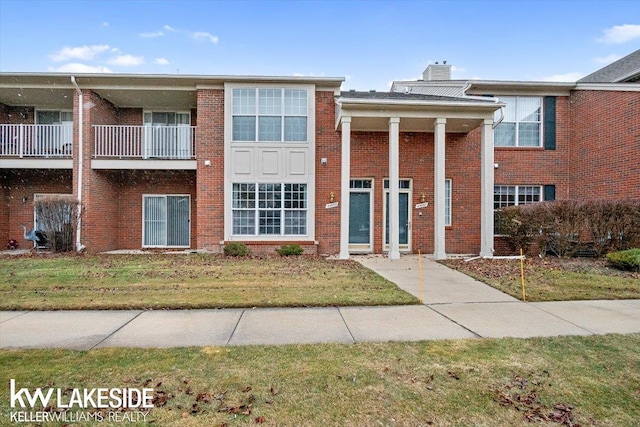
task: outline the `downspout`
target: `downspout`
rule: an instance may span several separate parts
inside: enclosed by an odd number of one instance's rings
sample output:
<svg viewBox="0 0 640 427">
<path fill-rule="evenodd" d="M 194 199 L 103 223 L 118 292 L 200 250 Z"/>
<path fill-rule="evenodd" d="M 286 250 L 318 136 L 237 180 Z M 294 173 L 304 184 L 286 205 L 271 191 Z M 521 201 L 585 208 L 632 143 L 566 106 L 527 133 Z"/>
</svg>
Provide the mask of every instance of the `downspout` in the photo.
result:
<svg viewBox="0 0 640 427">
<path fill-rule="evenodd" d="M 504 107 L 500 107 L 500 117 L 492 126 L 493 130 L 494 129 L 504 120 Z M 498 98 L 497 97 L 495 103 L 500 102 Z"/>
<path fill-rule="evenodd" d="M 78 104 L 79 108 L 78 115 L 78 188 L 78 208 L 77 219 L 76 242 L 76 251 L 81 252 L 86 248 L 81 242 L 81 224 L 82 202 L 83 169 L 83 95 L 76 81 L 75 76 L 71 76 L 71 81 L 75 88 L 78 95 Z"/>
<path fill-rule="evenodd" d="M 498 120 L 493 123 L 492 127 L 494 130 L 504 119 L 504 107 L 500 107 L 500 116 Z M 471 87 L 473 85 L 469 82 L 467 82 L 463 88 L 462 91 L 464 96 L 467 96 L 466 93 Z M 495 101 L 493 101 L 497 103 L 500 102 L 499 98 L 495 97 Z"/>
</svg>

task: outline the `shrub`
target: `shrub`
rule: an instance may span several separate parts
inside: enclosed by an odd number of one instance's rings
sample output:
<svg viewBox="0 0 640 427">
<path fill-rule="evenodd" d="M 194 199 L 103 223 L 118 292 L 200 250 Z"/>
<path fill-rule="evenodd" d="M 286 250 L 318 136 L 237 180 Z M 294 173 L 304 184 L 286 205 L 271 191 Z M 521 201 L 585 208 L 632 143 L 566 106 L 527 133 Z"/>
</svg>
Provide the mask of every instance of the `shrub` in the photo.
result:
<svg viewBox="0 0 640 427">
<path fill-rule="evenodd" d="M 244 243 L 240 242 L 233 242 L 226 245 L 223 250 L 225 255 L 227 256 L 242 257 L 250 255 L 251 251 Z"/>
<path fill-rule="evenodd" d="M 70 195 L 54 195 L 52 196 L 44 196 L 38 199 L 34 203 L 34 208 L 37 214 L 40 230 L 46 235 L 50 249 L 55 252 L 66 252 L 73 251 L 74 247 L 74 236 L 77 226 L 79 218 L 79 201 Z"/>
<path fill-rule="evenodd" d="M 590 201 L 558 200 L 503 208 L 496 212 L 496 222 L 499 234 L 504 235 L 511 249 L 526 249 L 532 243 L 536 243 L 540 250 L 541 255 L 552 254 L 562 257 L 588 254 L 601 256 L 608 252 L 636 247 L 640 246 L 640 200 L 600 200 Z"/>
<path fill-rule="evenodd" d="M 607 259 L 610 265 L 616 268 L 623 270 L 640 271 L 640 249 L 635 248 L 623 251 L 614 252 L 607 254 Z"/>
<path fill-rule="evenodd" d="M 505 236 L 510 249 L 515 251 L 520 249 L 527 250 L 533 240 L 532 224 L 528 217 L 527 211 L 517 206 L 503 208 L 496 212 L 496 221 L 498 234 Z"/>
<path fill-rule="evenodd" d="M 629 249 L 640 245 L 640 200 L 625 200 L 619 201 L 603 200 L 585 203 L 583 208 L 586 226 L 591 238 L 596 253 L 601 256 L 608 252 L 612 251 Z"/>
<path fill-rule="evenodd" d="M 284 245 L 277 249 L 276 248 L 276 252 L 282 256 L 297 256 L 303 254 L 304 250 L 303 249 L 300 245 L 296 244 L 292 244 L 288 245 Z"/>
</svg>

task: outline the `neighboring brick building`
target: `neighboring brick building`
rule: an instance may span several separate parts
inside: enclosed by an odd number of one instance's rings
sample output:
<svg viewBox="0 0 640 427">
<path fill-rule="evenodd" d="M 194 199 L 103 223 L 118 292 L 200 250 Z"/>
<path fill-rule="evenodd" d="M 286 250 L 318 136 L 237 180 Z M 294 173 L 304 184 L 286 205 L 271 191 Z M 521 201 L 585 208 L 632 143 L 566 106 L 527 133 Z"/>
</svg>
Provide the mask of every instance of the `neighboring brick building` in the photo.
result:
<svg viewBox="0 0 640 427">
<path fill-rule="evenodd" d="M 243 241 L 256 250 L 269 252 L 285 243 L 298 242 L 310 253 L 336 254 L 345 259 L 352 253 L 387 253 L 394 259 L 402 252 L 432 253 L 438 259 L 450 254 L 492 255 L 494 247 L 493 209 L 515 204 L 570 198 L 640 198 L 640 55 L 640 50 L 576 83 L 519 82 L 450 80 L 450 65 L 434 63 L 425 70 L 423 81 L 395 81 L 390 92 L 341 91 L 342 78 L 85 74 L 0 73 L 0 241 L 21 240 L 21 225 L 37 226 L 32 201 L 41 194 L 73 194 L 82 201 L 83 215 L 77 243 L 92 252 L 120 249 L 163 248 L 220 251 L 226 242 Z"/>
</svg>

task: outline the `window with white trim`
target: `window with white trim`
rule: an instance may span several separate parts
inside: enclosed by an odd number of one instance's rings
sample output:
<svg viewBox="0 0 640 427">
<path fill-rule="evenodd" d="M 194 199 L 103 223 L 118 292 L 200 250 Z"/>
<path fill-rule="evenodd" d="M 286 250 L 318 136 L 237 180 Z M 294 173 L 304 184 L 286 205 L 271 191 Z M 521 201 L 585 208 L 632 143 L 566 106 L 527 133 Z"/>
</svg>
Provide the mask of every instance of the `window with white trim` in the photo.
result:
<svg viewBox="0 0 640 427">
<path fill-rule="evenodd" d="M 445 226 L 452 226 L 452 199 L 451 195 L 452 185 L 452 179 L 446 179 L 445 182 Z"/>
<path fill-rule="evenodd" d="M 507 103 L 504 109 L 504 118 L 500 124 L 495 128 L 494 139 L 495 147 L 542 147 L 542 97 L 534 97 L 506 96 L 499 98 L 501 102 Z M 496 111 L 495 121 L 500 119 L 500 111 Z"/>
<path fill-rule="evenodd" d="M 232 93 L 232 140 L 238 142 L 307 142 L 307 114 L 308 106 L 306 89 L 268 88 L 233 88 Z"/>
<path fill-rule="evenodd" d="M 307 184 L 295 183 L 234 183 L 232 189 L 232 212 L 233 235 L 278 236 L 298 236 L 307 234 Z"/>
<path fill-rule="evenodd" d="M 494 211 L 496 212 L 500 209 L 505 207 L 536 203 L 542 201 L 542 186 L 504 186 L 498 185 L 494 187 Z M 494 215 L 494 233 L 499 234 L 497 222 L 498 215 Z"/>
</svg>

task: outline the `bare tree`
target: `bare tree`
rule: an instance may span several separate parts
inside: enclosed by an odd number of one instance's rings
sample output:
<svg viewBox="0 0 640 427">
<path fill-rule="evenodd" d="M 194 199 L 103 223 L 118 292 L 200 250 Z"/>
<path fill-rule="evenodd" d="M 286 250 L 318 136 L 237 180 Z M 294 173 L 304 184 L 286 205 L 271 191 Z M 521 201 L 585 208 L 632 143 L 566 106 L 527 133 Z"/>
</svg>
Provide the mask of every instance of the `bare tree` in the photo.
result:
<svg viewBox="0 0 640 427">
<path fill-rule="evenodd" d="M 73 251 L 74 247 L 74 238 L 79 218 L 79 201 L 71 195 L 52 195 L 38 198 L 34 203 L 39 226 L 40 230 L 45 233 L 50 246 L 51 250 L 55 252 L 64 252 Z"/>
</svg>

